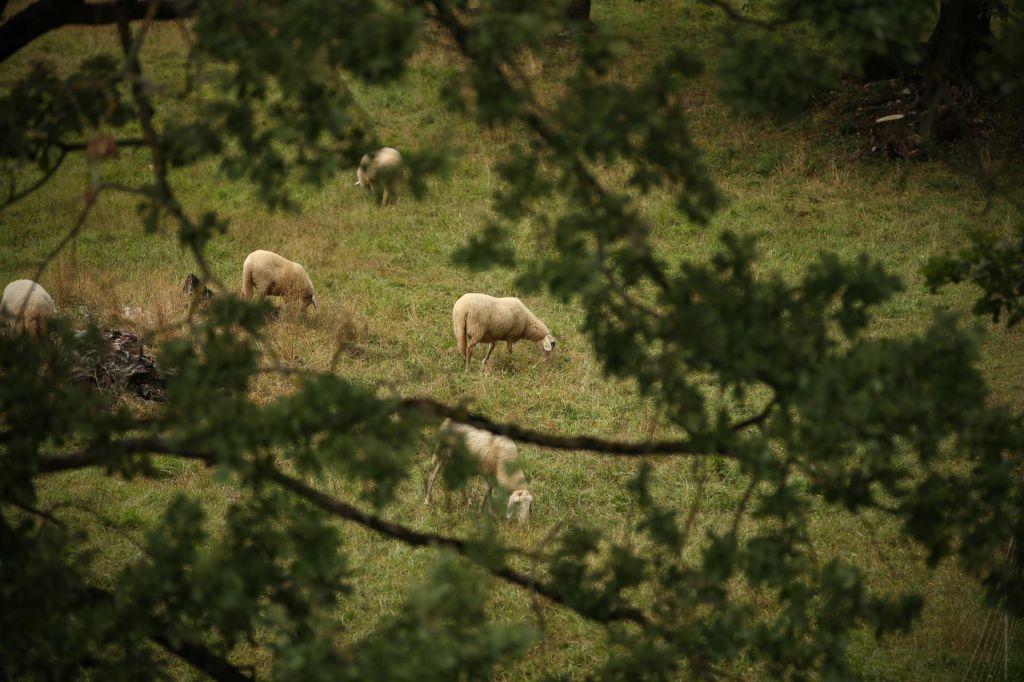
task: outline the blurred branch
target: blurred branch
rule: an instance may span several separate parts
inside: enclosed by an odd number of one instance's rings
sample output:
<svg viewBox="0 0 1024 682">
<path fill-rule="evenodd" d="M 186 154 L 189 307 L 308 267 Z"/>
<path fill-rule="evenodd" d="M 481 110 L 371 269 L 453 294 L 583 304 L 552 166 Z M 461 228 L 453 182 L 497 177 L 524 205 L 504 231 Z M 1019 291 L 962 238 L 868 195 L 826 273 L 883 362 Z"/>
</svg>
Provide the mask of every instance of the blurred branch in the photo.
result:
<svg viewBox="0 0 1024 682">
<path fill-rule="evenodd" d="M 252 678 L 224 658 L 216 654 L 202 644 L 177 637 L 173 639 L 161 633 L 149 633 L 148 638 L 162 648 L 214 679 L 225 682 L 250 682 Z M 85 589 L 88 601 L 93 603 L 102 602 L 114 602 L 114 595 L 111 591 L 88 585 Z M 153 623 L 157 627 L 163 630 L 160 623 Z"/>
<path fill-rule="evenodd" d="M 429 398 L 409 398 L 401 400 L 402 408 L 413 409 L 438 417 L 445 417 L 510 438 L 516 441 L 555 449 L 577 451 L 583 450 L 605 454 L 623 456 L 670 455 L 692 455 L 734 457 L 733 453 L 722 447 L 715 449 L 702 448 L 691 440 L 632 442 L 616 441 L 587 436 L 567 436 L 544 433 L 523 428 L 513 423 L 498 423 L 460 407 L 453 407 Z"/>
<path fill-rule="evenodd" d="M 163 3 L 157 0 L 147 3 L 147 11 L 141 16 L 146 20 L 133 40 L 129 21 L 134 17 L 132 13 L 138 0 L 117 0 L 115 13 L 118 33 L 125 59 L 125 71 L 132 80 L 131 91 L 139 111 L 139 119 L 145 142 L 151 151 L 158 195 L 156 200 L 178 220 L 183 232 L 196 233 L 199 229 L 187 215 L 174 194 L 167 180 L 167 169 L 157 132 L 153 124 L 154 108 L 145 90 L 138 54 L 143 39 L 152 21 L 157 18 Z M 205 280 L 227 289 L 214 274 L 207 261 L 201 247 L 196 242 L 189 242 L 188 245 Z"/>
<path fill-rule="evenodd" d="M 20 192 L 14 191 L 13 186 L 9 195 L 0 208 L 1 211 L 9 207 L 15 203 L 38 190 L 49 181 L 62 165 L 68 154 L 68 150 L 63 149 L 53 166 L 49 169 L 34 183 Z"/>
<path fill-rule="evenodd" d="M 115 2 L 89 3 L 84 0 L 38 0 L 0 24 L 0 62 L 5 61 L 26 46 L 47 33 L 64 26 L 75 25 L 97 26 L 117 23 L 121 4 L 127 20 L 137 20 L 145 18 L 149 12 L 153 12 L 152 19 L 160 21 L 174 20 L 195 15 L 197 8 L 196 3 L 186 0 L 170 1 L 154 3 L 143 0 L 129 0 L 125 2 Z M 160 6 L 155 10 L 150 10 L 154 4 Z"/>
<path fill-rule="evenodd" d="M 643 612 L 633 607 L 613 607 L 597 609 L 575 605 L 554 589 L 504 565 L 498 565 L 493 558 L 481 556 L 483 547 L 461 539 L 421 532 L 365 512 L 347 503 L 319 491 L 303 482 L 272 467 L 268 467 L 260 472 L 282 487 L 295 493 L 331 515 L 353 522 L 414 547 L 440 547 L 452 550 L 504 581 L 525 588 L 594 622 L 631 622 L 645 626 L 650 623 Z M 169 442 L 158 438 L 133 438 L 109 444 L 125 454 L 161 454 L 197 460 L 209 466 L 217 466 L 217 457 L 212 453 L 180 448 Z M 104 465 L 106 460 L 94 451 L 85 450 L 64 455 L 39 458 L 38 473 L 46 474 Z M 504 551 L 518 551 L 510 548 L 500 547 Z"/>
<path fill-rule="evenodd" d="M 703 4 L 715 6 L 730 19 L 735 22 L 764 29 L 775 29 L 790 22 L 794 19 L 789 16 L 785 16 L 770 20 L 761 19 L 744 14 L 735 8 L 731 3 L 726 0 L 700 0 Z"/>
<path fill-rule="evenodd" d="M 11 501 L 10 504 L 26 513 L 36 516 L 59 527 L 65 527 L 64 522 L 45 511 L 38 509 L 27 504 L 23 504 L 15 501 Z"/>
<path fill-rule="evenodd" d="M 749 418 L 736 423 L 731 428 L 735 431 L 739 431 L 746 428 L 763 423 L 768 417 L 773 409 L 778 403 L 778 397 L 777 395 L 772 398 L 761 412 Z"/>
</svg>

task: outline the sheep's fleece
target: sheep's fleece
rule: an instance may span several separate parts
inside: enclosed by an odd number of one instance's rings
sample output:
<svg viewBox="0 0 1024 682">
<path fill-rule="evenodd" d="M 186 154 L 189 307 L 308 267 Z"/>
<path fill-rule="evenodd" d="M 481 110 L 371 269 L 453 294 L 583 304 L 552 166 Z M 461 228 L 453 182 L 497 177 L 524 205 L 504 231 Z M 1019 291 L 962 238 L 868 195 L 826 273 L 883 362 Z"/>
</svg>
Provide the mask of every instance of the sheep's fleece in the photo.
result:
<svg viewBox="0 0 1024 682">
<path fill-rule="evenodd" d="M 381 198 L 381 204 L 386 205 L 396 197 L 401 183 L 404 177 L 404 164 L 400 153 L 392 147 L 383 147 L 362 157 L 357 172 L 357 180 L 355 185 L 364 187 L 367 191 L 373 193 L 378 186 L 382 193 Z"/>
<path fill-rule="evenodd" d="M 290 302 L 301 302 L 304 309 L 310 305 L 317 307 L 313 285 L 303 266 L 270 251 L 258 250 L 249 254 L 243 263 L 243 296 L 246 298 L 270 296 L 280 296 Z"/>
<path fill-rule="evenodd" d="M 528 489 L 525 477 L 517 465 L 518 449 L 515 443 L 508 438 L 468 425 L 445 419 L 439 430 L 439 442 L 433 458 L 433 467 L 427 482 L 425 504 L 431 504 L 433 485 L 449 454 L 443 447 L 443 441 L 458 438 L 462 439 L 467 452 L 477 460 L 479 473 L 487 480 L 488 489 L 483 502 L 484 507 L 490 498 L 494 479 L 502 489 L 510 491 L 506 517 L 510 519 L 514 517 L 520 522 L 525 522 L 529 516 L 533 499 Z"/>
<path fill-rule="evenodd" d="M 505 340 L 511 354 L 513 342 L 524 339 L 535 342 L 542 353 L 545 360 L 549 359 L 556 343 L 547 326 L 516 297 L 497 298 L 481 293 L 468 293 L 459 298 L 453 307 L 453 327 L 460 353 L 465 359 L 465 367 L 469 368 L 474 348 L 478 343 L 492 343 L 484 359 L 485 367 L 497 342 Z"/>
<path fill-rule="evenodd" d="M 0 304 L 0 319 L 14 336 L 25 332 L 31 337 L 37 337 L 45 333 L 48 322 L 55 312 L 55 306 L 52 298 L 41 285 L 31 280 L 22 279 L 13 281 L 5 287 Z"/>
</svg>

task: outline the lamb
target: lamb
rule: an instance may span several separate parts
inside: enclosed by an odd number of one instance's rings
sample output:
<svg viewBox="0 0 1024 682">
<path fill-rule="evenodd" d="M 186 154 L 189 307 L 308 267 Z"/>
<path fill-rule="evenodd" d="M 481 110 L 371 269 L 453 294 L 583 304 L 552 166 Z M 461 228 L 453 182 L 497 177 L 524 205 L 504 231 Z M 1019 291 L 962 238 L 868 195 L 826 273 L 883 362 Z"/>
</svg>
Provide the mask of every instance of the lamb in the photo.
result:
<svg viewBox="0 0 1024 682">
<path fill-rule="evenodd" d="M 547 326 L 516 297 L 495 298 L 481 293 L 468 293 L 459 298 L 453 308 L 453 326 L 460 353 L 465 358 L 465 370 L 469 369 L 475 346 L 480 343 L 491 343 L 483 362 L 485 368 L 497 342 L 505 340 L 510 354 L 514 342 L 523 339 L 534 341 L 541 350 L 545 361 L 550 358 L 556 343 Z"/>
<path fill-rule="evenodd" d="M 258 299 L 267 296 L 281 296 L 287 302 L 301 302 L 303 312 L 311 304 L 317 308 L 313 285 L 304 268 L 299 264 L 286 259 L 275 253 L 263 250 L 258 250 L 249 254 L 243 263 L 243 298 L 251 299 L 254 293 Z"/>
<path fill-rule="evenodd" d="M 391 147 L 384 147 L 373 152 L 367 154 L 361 159 L 357 172 L 357 180 L 354 186 L 361 186 L 371 193 L 375 192 L 375 184 L 378 184 L 382 192 L 381 205 L 386 205 L 396 195 L 404 177 L 404 166 L 401 155 L 397 150 Z"/>
<path fill-rule="evenodd" d="M 510 491 L 506 516 L 507 520 L 515 517 L 520 524 L 528 520 L 533 499 L 527 487 L 526 479 L 517 466 L 518 448 L 512 440 L 485 430 L 446 419 L 439 429 L 440 440 L 433 456 L 433 468 L 428 479 L 424 504 L 429 505 L 432 501 L 432 490 L 437 477 L 451 452 L 442 447 L 443 442 L 451 443 L 453 439 L 462 438 L 467 452 L 477 460 L 480 474 L 485 477 L 488 486 L 481 509 L 485 507 L 490 498 L 495 479 L 501 489 Z"/>
<path fill-rule="evenodd" d="M 12 335 L 27 333 L 31 339 L 45 334 L 49 319 L 55 314 L 55 306 L 52 298 L 39 283 L 26 279 L 20 279 L 10 283 L 5 287 L 0 304 L 0 319 Z"/>
</svg>

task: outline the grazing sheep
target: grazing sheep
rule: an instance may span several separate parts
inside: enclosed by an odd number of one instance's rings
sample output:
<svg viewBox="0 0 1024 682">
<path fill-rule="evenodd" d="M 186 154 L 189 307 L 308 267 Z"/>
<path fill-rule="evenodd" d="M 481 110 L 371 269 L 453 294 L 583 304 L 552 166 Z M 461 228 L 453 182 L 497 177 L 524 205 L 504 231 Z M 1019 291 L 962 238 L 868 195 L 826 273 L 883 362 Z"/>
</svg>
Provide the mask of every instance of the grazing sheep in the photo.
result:
<svg viewBox="0 0 1024 682">
<path fill-rule="evenodd" d="M 542 351 L 545 360 L 549 359 L 556 343 L 547 326 L 518 299 L 513 297 L 497 298 L 478 293 L 468 293 L 459 298 L 453 308 L 453 326 L 460 353 L 465 359 L 465 369 L 469 369 L 474 347 L 480 343 L 492 343 L 482 363 L 485 367 L 497 343 L 505 340 L 510 354 L 514 342 L 523 339 L 534 341 Z"/>
<path fill-rule="evenodd" d="M 387 205 L 397 193 L 404 176 L 404 167 L 401 155 L 395 148 L 385 147 L 365 155 L 361 160 L 357 172 L 357 180 L 354 186 L 362 186 L 369 192 L 373 193 L 377 184 L 381 190 L 381 205 Z"/>
<path fill-rule="evenodd" d="M 55 306 L 52 298 L 41 285 L 31 280 L 22 279 L 13 281 L 5 287 L 0 304 L 0 318 L 12 335 L 27 333 L 30 338 L 38 337 L 45 333 L 49 319 L 55 314 Z"/>
<path fill-rule="evenodd" d="M 317 308 L 313 285 L 304 268 L 300 265 L 270 251 L 258 250 L 249 254 L 243 263 L 243 297 L 250 299 L 254 293 L 258 299 L 267 296 L 280 296 L 288 302 L 301 302 L 303 312 L 310 304 Z"/>
<path fill-rule="evenodd" d="M 490 498 L 495 479 L 500 488 L 510 491 L 506 519 L 515 518 L 521 523 L 527 521 L 532 505 L 532 496 L 527 488 L 526 479 L 517 466 L 518 448 L 512 440 L 488 431 L 446 419 L 439 429 L 439 438 L 450 443 L 453 438 L 462 438 L 467 452 L 477 460 L 480 474 L 485 477 L 488 486 L 481 509 L 485 507 Z M 432 490 L 436 479 L 447 459 L 448 454 L 440 439 L 433 457 L 433 468 L 428 479 L 424 504 L 429 505 L 432 501 Z"/>
</svg>

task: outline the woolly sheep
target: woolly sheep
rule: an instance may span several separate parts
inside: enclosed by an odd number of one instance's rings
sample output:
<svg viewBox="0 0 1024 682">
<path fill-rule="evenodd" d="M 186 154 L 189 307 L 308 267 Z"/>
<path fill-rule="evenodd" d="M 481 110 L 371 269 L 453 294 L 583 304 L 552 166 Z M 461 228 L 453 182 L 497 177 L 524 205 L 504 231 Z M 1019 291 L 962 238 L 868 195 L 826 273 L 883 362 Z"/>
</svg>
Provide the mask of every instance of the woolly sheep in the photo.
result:
<svg viewBox="0 0 1024 682">
<path fill-rule="evenodd" d="M 510 491 L 506 515 L 507 519 L 515 518 L 521 523 L 526 521 L 530 513 L 533 498 L 528 489 L 525 477 L 517 465 L 518 448 L 512 440 L 488 431 L 446 419 L 439 428 L 439 444 L 433 456 L 433 468 L 428 479 L 424 504 L 429 505 L 432 501 L 432 490 L 437 477 L 448 458 L 448 453 L 442 445 L 441 440 L 449 442 L 456 438 L 462 438 L 467 452 L 477 460 L 479 473 L 486 478 L 488 487 L 481 508 L 485 507 L 490 498 L 494 479 L 502 489 Z"/>
<path fill-rule="evenodd" d="M 397 194 L 404 175 L 404 167 L 401 155 L 397 150 L 391 147 L 385 147 L 365 155 L 361 160 L 357 172 L 357 180 L 354 186 L 362 186 L 369 192 L 374 193 L 376 183 L 382 191 L 381 205 L 385 205 Z"/>
<path fill-rule="evenodd" d="M 453 326 L 460 353 L 465 359 L 465 369 L 469 369 L 475 346 L 480 343 L 491 343 L 483 362 L 485 367 L 497 343 L 505 340 L 510 354 L 514 342 L 523 339 L 534 341 L 542 352 L 545 360 L 549 359 L 556 343 L 547 326 L 516 297 L 495 298 L 481 293 L 468 293 L 459 298 L 453 308 Z"/>
<path fill-rule="evenodd" d="M 317 308 L 313 285 L 303 266 L 286 259 L 275 253 L 258 249 L 247 256 L 243 265 L 243 297 L 250 299 L 254 293 L 258 299 L 267 296 L 280 296 L 289 302 L 301 302 L 303 311 L 311 304 Z"/>
<path fill-rule="evenodd" d="M 10 283 L 5 287 L 0 304 L 0 321 L 3 321 L 12 335 L 27 333 L 31 339 L 45 333 L 49 319 L 55 314 L 55 306 L 52 298 L 41 285 L 29 279 L 20 279 Z"/>
</svg>

